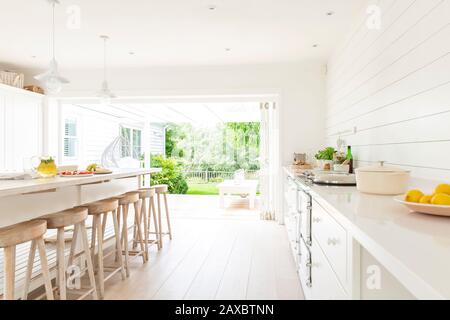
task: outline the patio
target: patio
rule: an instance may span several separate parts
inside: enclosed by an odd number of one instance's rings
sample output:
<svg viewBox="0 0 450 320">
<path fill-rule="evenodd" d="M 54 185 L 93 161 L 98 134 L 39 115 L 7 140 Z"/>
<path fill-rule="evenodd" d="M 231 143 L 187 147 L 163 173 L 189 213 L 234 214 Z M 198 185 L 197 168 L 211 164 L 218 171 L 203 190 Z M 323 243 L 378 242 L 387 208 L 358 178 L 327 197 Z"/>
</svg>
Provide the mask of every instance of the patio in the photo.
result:
<svg viewBox="0 0 450 320">
<path fill-rule="evenodd" d="M 254 220 L 259 220 L 259 216 L 260 212 L 259 208 L 260 198 L 257 196 L 255 208 L 256 209 L 250 210 L 248 206 L 248 199 L 244 199 L 238 196 L 232 196 L 230 201 L 225 203 L 228 205 L 223 209 L 220 208 L 220 197 L 215 195 L 173 195 L 169 195 L 169 204 L 172 217 L 177 218 L 218 219 L 231 219 Z"/>
</svg>

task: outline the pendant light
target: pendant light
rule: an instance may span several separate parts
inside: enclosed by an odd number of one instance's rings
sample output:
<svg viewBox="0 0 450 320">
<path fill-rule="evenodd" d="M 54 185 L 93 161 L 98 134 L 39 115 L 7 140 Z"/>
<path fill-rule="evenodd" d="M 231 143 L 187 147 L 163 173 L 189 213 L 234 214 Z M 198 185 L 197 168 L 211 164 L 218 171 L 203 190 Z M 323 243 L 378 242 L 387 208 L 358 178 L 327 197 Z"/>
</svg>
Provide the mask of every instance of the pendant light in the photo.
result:
<svg viewBox="0 0 450 320">
<path fill-rule="evenodd" d="M 101 104 L 107 105 L 111 104 L 111 100 L 117 97 L 110 90 L 108 84 L 107 79 L 106 50 L 107 52 L 106 44 L 109 39 L 109 37 L 105 35 L 101 35 L 100 38 L 103 40 L 104 44 L 104 55 L 103 76 L 103 80 L 101 89 L 97 95 L 101 100 Z"/>
<path fill-rule="evenodd" d="M 38 81 L 42 82 L 48 94 L 56 94 L 60 92 L 63 84 L 70 83 L 67 79 L 59 75 L 58 69 L 58 65 L 55 56 L 55 8 L 56 4 L 60 4 L 58 0 L 46 0 L 51 4 L 52 8 L 52 60 L 50 61 L 49 68 L 47 71 L 34 77 Z"/>
</svg>

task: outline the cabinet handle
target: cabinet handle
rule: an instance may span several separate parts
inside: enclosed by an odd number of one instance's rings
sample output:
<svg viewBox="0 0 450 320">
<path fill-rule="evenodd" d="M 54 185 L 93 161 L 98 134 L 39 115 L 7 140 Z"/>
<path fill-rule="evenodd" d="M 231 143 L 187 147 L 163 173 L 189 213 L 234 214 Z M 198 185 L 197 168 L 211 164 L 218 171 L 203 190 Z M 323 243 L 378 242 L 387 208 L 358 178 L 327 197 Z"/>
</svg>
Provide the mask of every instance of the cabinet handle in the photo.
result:
<svg viewBox="0 0 450 320">
<path fill-rule="evenodd" d="M 319 223 L 321 220 L 322 219 L 315 217 L 317 218 L 313 218 L 313 222 L 315 223 Z"/>
<path fill-rule="evenodd" d="M 331 238 L 329 238 L 327 242 L 329 246 L 330 245 L 335 246 L 339 244 L 339 239 Z"/>
</svg>

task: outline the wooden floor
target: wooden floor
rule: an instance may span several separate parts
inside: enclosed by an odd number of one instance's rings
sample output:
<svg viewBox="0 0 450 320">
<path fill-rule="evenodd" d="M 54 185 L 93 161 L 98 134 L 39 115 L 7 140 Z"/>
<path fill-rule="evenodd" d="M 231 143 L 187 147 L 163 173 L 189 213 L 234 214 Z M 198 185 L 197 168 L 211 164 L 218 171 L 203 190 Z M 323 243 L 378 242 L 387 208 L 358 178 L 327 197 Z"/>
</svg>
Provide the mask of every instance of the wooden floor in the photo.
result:
<svg viewBox="0 0 450 320">
<path fill-rule="evenodd" d="M 152 248 L 149 262 L 144 266 L 139 258 L 132 263 L 131 276 L 123 282 L 118 274 L 106 284 L 106 299 L 276 299 L 303 299 L 293 260 L 289 252 L 287 236 L 283 227 L 274 222 L 262 221 L 255 219 L 214 219 L 192 218 L 173 218 L 174 240 L 166 239 L 164 248 L 159 252 Z"/>
</svg>

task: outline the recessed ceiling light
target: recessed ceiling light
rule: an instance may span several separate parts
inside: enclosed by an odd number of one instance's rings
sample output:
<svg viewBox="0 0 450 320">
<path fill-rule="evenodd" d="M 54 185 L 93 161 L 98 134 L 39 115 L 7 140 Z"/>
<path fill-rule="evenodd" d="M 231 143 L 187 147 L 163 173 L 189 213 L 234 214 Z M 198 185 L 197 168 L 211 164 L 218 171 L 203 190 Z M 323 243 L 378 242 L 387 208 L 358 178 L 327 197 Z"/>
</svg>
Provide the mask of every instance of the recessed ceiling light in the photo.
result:
<svg viewBox="0 0 450 320">
<path fill-rule="evenodd" d="M 213 11 L 217 9 L 217 6 L 213 5 L 209 5 L 208 8 L 210 11 Z"/>
<path fill-rule="evenodd" d="M 313 47 L 313 48 L 317 48 L 319 45 L 318 44 L 314 44 Z"/>
<path fill-rule="evenodd" d="M 32 55 L 31 58 L 34 59 L 36 58 L 36 55 Z"/>
<path fill-rule="evenodd" d="M 135 55 L 135 52 L 131 51 L 130 50 L 129 55 Z"/>
<path fill-rule="evenodd" d="M 227 52 L 230 52 L 231 50 L 231 48 L 225 48 L 226 53 Z"/>
<path fill-rule="evenodd" d="M 330 16 L 334 15 L 334 11 L 329 11 L 325 14 L 328 16 Z"/>
</svg>

